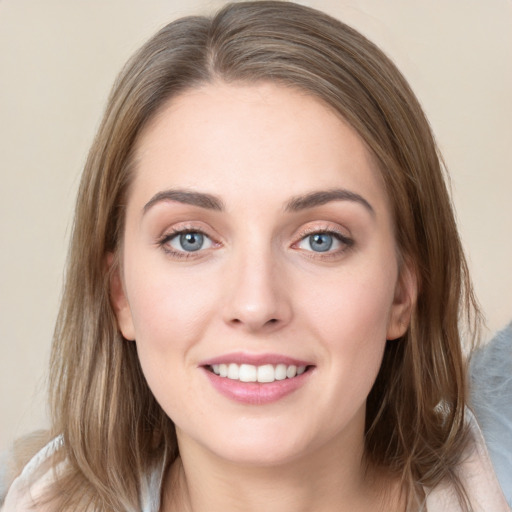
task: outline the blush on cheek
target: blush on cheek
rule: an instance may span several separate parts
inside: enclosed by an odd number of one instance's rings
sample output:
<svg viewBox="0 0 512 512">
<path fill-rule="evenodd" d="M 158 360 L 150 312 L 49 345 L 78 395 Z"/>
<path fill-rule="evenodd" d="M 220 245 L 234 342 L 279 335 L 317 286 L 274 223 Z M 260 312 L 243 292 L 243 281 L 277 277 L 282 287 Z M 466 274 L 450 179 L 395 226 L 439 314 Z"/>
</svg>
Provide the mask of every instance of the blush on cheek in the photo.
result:
<svg viewBox="0 0 512 512">
<path fill-rule="evenodd" d="M 308 314 L 312 317 L 322 320 L 317 324 L 322 326 L 322 331 L 330 340 L 344 339 L 348 344 L 356 343 L 356 340 L 372 343 L 373 340 L 378 343 L 385 341 L 387 324 L 393 298 L 391 287 L 368 283 L 352 282 L 347 279 L 340 289 L 319 294 L 312 300 L 308 301 Z"/>
<path fill-rule="evenodd" d="M 138 333 L 151 340 L 156 341 L 167 338 L 174 331 L 182 332 L 180 328 L 188 323 L 193 324 L 193 316 L 198 306 L 197 297 L 191 297 L 186 288 L 170 279 L 165 279 L 160 275 L 144 275 L 142 279 L 134 280 L 131 292 L 132 299 L 131 303 L 135 326 Z"/>
</svg>

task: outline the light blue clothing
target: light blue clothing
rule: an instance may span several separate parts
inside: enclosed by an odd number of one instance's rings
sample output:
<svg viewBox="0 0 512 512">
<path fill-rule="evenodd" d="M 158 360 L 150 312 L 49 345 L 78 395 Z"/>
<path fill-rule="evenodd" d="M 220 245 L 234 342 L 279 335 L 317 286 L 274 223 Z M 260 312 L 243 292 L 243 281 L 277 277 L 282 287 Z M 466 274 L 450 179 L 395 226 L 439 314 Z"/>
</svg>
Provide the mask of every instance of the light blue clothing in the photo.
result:
<svg viewBox="0 0 512 512">
<path fill-rule="evenodd" d="M 508 503 L 512 507 L 512 322 L 506 328 L 496 334 L 490 342 L 473 354 L 470 367 L 472 407 L 474 411 L 485 438 L 487 447 L 497 475 Z"/>
</svg>

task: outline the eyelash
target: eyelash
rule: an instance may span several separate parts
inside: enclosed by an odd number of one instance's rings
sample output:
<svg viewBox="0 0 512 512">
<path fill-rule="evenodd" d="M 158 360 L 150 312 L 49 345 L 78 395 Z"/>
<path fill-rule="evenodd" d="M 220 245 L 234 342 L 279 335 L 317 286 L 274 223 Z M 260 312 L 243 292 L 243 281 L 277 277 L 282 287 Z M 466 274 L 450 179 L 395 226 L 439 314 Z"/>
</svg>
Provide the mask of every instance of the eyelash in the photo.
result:
<svg viewBox="0 0 512 512">
<path fill-rule="evenodd" d="M 294 247 L 313 235 L 325 234 L 331 236 L 344 246 L 337 250 L 330 251 L 330 250 L 324 252 L 304 250 L 308 257 L 318 259 L 318 258 L 326 260 L 341 257 L 339 256 L 354 247 L 355 241 L 343 234 L 339 231 L 330 227 L 323 228 L 310 228 L 299 233 L 299 240 L 291 245 Z"/>
<path fill-rule="evenodd" d="M 184 227 L 186 228 L 173 229 L 169 232 L 163 235 L 157 242 L 158 246 L 161 247 L 164 252 L 172 257 L 180 259 L 186 259 L 194 257 L 198 258 L 200 252 L 201 254 L 205 250 L 191 251 L 181 251 L 172 249 L 168 242 L 180 236 L 192 233 L 201 235 L 209 239 L 214 246 L 218 244 L 206 233 L 201 229 L 190 227 Z"/>
<path fill-rule="evenodd" d="M 309 250 L 302 250 L 311 258 L 330 259 L 338 257 L 343 253 L 350 249 L 354 246 L 354 240 L 334 229 L 330 228 L 312 228 L 302 231 L 299 235 L 299 239 L 290 246 L 293 248 L 301 249 L 296 246 L 311 236 L 325 234 L 331 236 L 344 246 L 340 249 L 332 251 L 328 250 L 324 252 Z M 202 235 L 210 240 L 213 246 L 219 245 L 204 231 L 200 229 L 192 227 L 184 227 L 186 228 L 173 229 L 169 232 L 163 235 L 157 242 L 158 246 L 161 247 L 164 252 L 172 257 L 180 259 L 196 258 L 207 249 L 200 249 L 196 251 L 183 251 L 170 248 L 169 242 L 177 237 L 191 233 Z"/>
</svg>

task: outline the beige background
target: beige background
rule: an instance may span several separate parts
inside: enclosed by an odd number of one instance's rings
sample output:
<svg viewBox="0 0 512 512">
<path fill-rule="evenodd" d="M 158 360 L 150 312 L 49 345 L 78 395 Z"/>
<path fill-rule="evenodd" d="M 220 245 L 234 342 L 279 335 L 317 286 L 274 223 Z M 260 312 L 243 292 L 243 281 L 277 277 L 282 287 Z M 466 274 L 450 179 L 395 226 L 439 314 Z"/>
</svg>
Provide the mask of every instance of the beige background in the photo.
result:
<svg viewBox="0 0 512 512">
<path fill-rule="evenodd" d="M 79 175 L 114 77 L 126 59 L 149 36 L 168 21 L 185 14 L 211 12 L 222 2 L 174 0 L 0 0 L 0 346 L 0 451 L 6 448 L 14 437 L 45 425 L 45 369 L 60 293 L 67 242 Z M 489 323 L 486 338 L 512 320 L 512 25 L 512 2 L 508 0 L 358 0 L 346 1 L 312 0 L 302 3 L 328 11 L 362 31 L 381 46 L 391 55 L 410 81 L 427 112 L 452 175 L 454 198 L 463 240 L 469 256 L 476 289 Z"/>
</svg>

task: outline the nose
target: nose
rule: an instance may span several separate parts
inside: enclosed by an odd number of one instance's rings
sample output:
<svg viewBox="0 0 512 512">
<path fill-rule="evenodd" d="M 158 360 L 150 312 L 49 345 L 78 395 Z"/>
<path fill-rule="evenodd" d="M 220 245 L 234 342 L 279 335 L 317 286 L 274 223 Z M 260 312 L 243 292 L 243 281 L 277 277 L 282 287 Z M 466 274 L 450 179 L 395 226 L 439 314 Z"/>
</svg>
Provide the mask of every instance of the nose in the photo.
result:
<svg viewBox="0 0 512 512">
<path fill-rule="evenodd" d="M 229 276 L 226 276 L 227 294 L 224 309 L 224 320 L 232 326 L 252 333 L 275 331 L 288 324 L 292 317 L 292 307 L 285 274 L 269 250 L 265 255 L 260 251 L 254 251 L 237 256 L 229 269 Z"/>
</svg>

